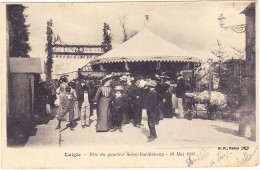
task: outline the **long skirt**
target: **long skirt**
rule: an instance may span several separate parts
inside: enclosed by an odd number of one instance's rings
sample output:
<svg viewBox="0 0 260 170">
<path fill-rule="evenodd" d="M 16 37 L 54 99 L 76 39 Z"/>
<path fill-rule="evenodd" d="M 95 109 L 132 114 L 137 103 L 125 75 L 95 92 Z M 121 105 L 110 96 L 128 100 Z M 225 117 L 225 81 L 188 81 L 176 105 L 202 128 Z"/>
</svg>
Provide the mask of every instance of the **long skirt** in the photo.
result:
<svg viewBox="0 0 260 170">
<path fill-rule="evenodd" d="M 173 114 L 172 101 L 167 101 L 166 99 L 166 102 L 162 102 L 160 105 L 160 108 L 163 114 L 163 117 L 166 118 L 172 118 L 173 116 Z"/>
<path fill-rule="evenodd" d="M 80 118 L 80 113 L 78 103 L 78 101 L 74 101 L 74 120 L 76 120 Z"/>
<path fill-rule="evenodd" d="M 178 100 L 175 94 L 172 94 L 172 108 L 174 109 L 178 109 Z"/>
<path fill-rule="evenodd" d="M 173 113 L 172 98 L 172 94 L 170 93 L 164 93 L 163 98 L 160 102 L 160 109 L 162 113 L 164 118 L 171 118 L 173 117 Z"/>
<path fill-rule="evenodd" d="M 63 116 L 61 116 L 62 112 L 62 110 L 61 106 L 60 106 L 56 108 L 56 114 L 58 119 L 60 116 L 61 119 L 60 120 L 69 122 L 70 121 L 70 117 L 69 112 L 67 113 Z"/>
<path fill-rule="evenodd" d="M 97 113 L 97 120 L 96 131 L 108 131 L 110 130 L 112 125 L 111 120 L 111 116 L 109 104 L 110 98 L 102 97 L 101 97 L 98 104 Z"/>
</svg>

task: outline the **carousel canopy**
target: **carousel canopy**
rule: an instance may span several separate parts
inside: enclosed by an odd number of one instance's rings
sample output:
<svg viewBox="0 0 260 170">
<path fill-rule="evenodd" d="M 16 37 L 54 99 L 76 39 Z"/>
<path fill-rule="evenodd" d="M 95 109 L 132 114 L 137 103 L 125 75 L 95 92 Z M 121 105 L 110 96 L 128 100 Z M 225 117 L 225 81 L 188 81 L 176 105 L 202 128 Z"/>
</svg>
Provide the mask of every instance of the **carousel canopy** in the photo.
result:
<svg viewBox="0 0 260 170">
<path fill-rule="evenodd" d="M 193 55 L 183 49 L 172 43 L 163 39 L 150 31 L 145 27 L 143 30 L 133 37 L 127 41 L 123 43 L 114 49 L 90 61 L 92 65 L 103 63 L 127 62 L 143 62 L 151 61 L 186 62 L 200 62 L 200 60 Z"/>
</svg>

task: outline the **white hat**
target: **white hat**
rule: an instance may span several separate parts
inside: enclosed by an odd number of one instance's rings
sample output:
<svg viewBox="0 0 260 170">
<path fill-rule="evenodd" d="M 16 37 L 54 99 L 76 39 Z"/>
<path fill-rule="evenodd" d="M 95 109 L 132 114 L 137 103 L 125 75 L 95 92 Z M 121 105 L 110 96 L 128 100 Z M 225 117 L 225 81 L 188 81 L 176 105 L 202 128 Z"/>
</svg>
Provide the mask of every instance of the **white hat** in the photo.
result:
<svg viewBox="0 0 260 170">
<path fill-rule="evenodd" d="M 146 83 L 148 84 L 145 85 L 152 87 L 156 87 L 157 85 L 157 83 L 153 80 L 150 81 Z"/>
<path fill-rule="evenodd" d="M 120 81 L 127 81 L 127 79 L 128 79 L 126 75 L 122 75 L 124 76 L 120 77 Z"/>
</svg>

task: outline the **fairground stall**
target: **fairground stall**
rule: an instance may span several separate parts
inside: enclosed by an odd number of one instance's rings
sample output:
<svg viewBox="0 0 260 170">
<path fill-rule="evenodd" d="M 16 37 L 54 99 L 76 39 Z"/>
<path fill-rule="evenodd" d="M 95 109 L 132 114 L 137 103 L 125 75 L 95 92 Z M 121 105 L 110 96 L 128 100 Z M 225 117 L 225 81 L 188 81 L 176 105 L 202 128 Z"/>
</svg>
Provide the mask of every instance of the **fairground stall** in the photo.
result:
<svg viewBox="0 0 260 170">
<path fill-rule="evenodd" d="M 155 74 L 163 77 L 167 77 L 171 79 L 171 83 L 176 83 L 176 75 L 181 72 L 186 85 L 187 92 L 185 109 L 187 114 L 189 114 L 191 119 L 193 118 L 193 115 L 197 115 L 197 111 L 198 109 L 197 105 L 201 103 L 205 105 L 205 111 L 207 111 L 208 116 L 209 120 L 212 116 L 212 108 L 215 108 L 210 104 L 211 100 L 211 85 L 208 86 L 208 94 L 201 94 L 199 91 L 195 92 L 196 85 L 194 79 L 194 70 L 200 66 L 202 59 L 197 57 L 174 44 L 158 36 L 145 27 L 143 30 L 133 37 L 110 51 L 90 61 L 93 71 L 102 71 L 107 73 L 105 74 L 124 73 L 131 74 L 131 76 L 141 75 L 145 78 L 152 78 Z M 211 84 L 211 81 L 208 83 Z"/>
<path fill-rule="evenodd" d="M 134 75 L 141 75 L 148 78 L 153 75 L 156 74 L 160 75 L 165 74 L 172 79 L 174 79 L 177 73 L 183 70 L 190 70 L 188 71 L 184 71 L 191 74 L 185 74 L 185 78 L 190 79 L 192 75 L 194 68 L 200 65 L 200 59 L 174 44 L 173 44 L 168 41 L 163 39 L 152 32 L 145 27 L 141 32 L 122 44 L 108 52 L 90 61 L 93 71 L 104 71 L 108 73 L 115 72 L 128 72 Z"/>
</svg>

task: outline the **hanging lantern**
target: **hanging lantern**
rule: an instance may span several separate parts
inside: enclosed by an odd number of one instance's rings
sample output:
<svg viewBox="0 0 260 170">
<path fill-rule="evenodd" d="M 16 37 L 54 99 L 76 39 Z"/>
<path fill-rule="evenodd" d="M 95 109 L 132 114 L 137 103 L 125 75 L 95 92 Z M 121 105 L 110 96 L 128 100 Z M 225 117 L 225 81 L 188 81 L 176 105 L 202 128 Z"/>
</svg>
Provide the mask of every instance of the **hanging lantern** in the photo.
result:
<svg viewBox="0 0 260 170">
<path fill-rule="evenodd" d="M 101 71 L 105 71 L 105 70 L 102 64 L 100 64 L 100 69 Z"/>
<path fill-rule="evenodd" d="M 125 70 L 128 71 L 130 70 L 127 62 L 125 62 Z"/>
<path fill-rule="evenodd" d="M 156 63 L 158 64 L 157 65 L 156 70 L 160 70 L 161 69 L 161 65 L 160 61 Z"/>
</svg>

